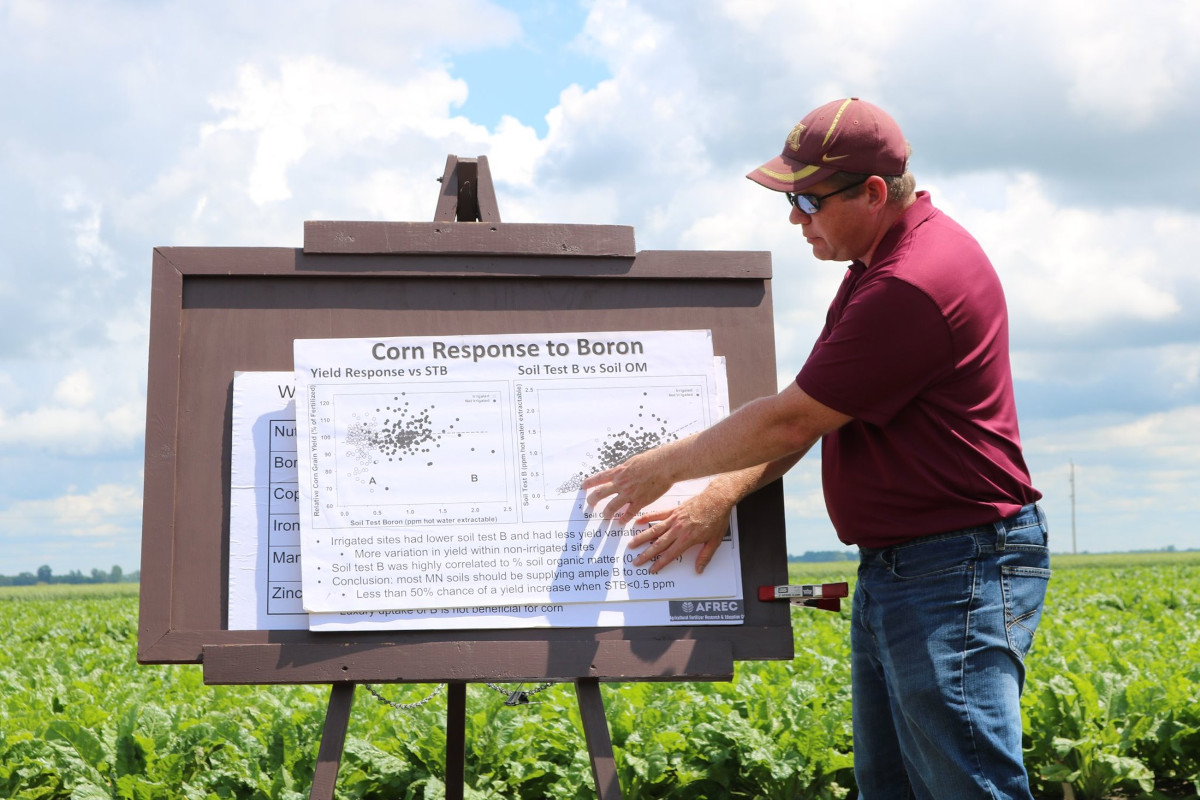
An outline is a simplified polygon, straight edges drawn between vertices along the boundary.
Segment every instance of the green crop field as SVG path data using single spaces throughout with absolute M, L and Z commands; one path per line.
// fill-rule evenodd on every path
M 199 666 L 137 666 L 136 659 L 137 586 L 117 585 L 0 588 L 0 619 L 5 635 L 0 661 L 0 796 L 20 798 L 307 798 L 328 694 L 327 687 L 205 687 Z M 1028 764 L 1038 797 L 1200 797 L 1200 553 L 1056 557 L 1045 619 L 1031 655 L 1024 704 Z M 628 798 L 853 798 L 847 614 L 793 609 L 797 656 L 793 662 L 741 662 L 731 683 L 606 683 L 603 691 L 622 787 Z M 572 687 L 555 685 L 533 695 L 529 705 L 505 707 L 503 693 L 474 684 L 467 691 L 467 796 L 474 798 L 583 798 L 596 796 Z M 443 796 L 445 700 L 441 693 L 417 708 L 397 711 L 358 691 L 337 789 L 338 798 L 439 798 Z M 792 565 L 792 582 L 853 581 L 853 563 Z M 427 698 L 432 686 L 378 686 L 391 700 L 408 703 Z

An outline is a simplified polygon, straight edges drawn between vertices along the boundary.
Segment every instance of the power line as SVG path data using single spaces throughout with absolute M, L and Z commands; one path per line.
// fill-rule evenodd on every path
M 1070 473 L 1069 477 L 1070 483 L 1071 528 L 1072 544 L 1072 553 L 1077 555 L 1076 520 L 1076 495 L 1075 466 L 1072 459 L 1070 462 Z

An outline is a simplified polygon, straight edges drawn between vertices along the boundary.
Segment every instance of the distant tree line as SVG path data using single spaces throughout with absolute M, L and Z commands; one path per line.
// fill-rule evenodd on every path
M 789 554 L 787 558 L 788 562 L 797 563 L 856 561 L 860 558 L 857 548 L 853 549 L 848 548 L 844 550 L 828 551 L 807 551 L 801 555 Z M 1163 553 L 1187 553 L 1196 551 L 1200 548 L 1178 548 L 1174 545 L 1168 545 L 1162 548 L 1151 550 L 1139 550 L 1121 551 L 1128 554 Z M 1079 555 L 1093 555 L 1087 550 L 1079 551 Z M 1069 553 L 1058 553 L 1062 555 L 1069 555 Z
M 788 562 L 827 562 L 850 561 L 858 561 L 858 550 L 845 549 L 847 550 L 827 551 L 806 551 L 803 555 L 788 554 Z
M 0 575 L 0 586 L 30 586 L 40 584 L 87 584 L 110 583 L 137 583 L 140 578 L 140 570 L 128 574 L 118 565 L 114 565 L 110 571 L 93 568 L 90 575 L 84 575 L 80 570 L 73 570 L 65 575 L 54 575 L 49 565 L 42 565 L 35 573 L 23 572 L 15 576 Z

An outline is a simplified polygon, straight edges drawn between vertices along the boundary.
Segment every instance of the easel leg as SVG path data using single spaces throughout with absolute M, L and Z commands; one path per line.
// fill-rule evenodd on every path
M 349 721 L 355 687 L 353 682 L 332 684 L 326 718 L 318 754 L 310 800 L 332 800 Z
M 621 800 L 622 795 L 616 770 L 613 749 L 598 679 L 576 679 L 577 698 L 586 740 L 591 760 L 593 775 L 599 800 Z
M 448 688 L 447 706 L 445 800 L 463 800 L 464 794 L 465 768 L 466 683 L 449 683 Z

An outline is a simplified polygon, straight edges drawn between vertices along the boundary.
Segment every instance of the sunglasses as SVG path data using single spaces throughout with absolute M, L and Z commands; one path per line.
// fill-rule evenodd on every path
M 832 192 L 819 196 L 808 194 L 797 194 L 785 192 L 789 204 L 806 214 L 811 215 L 819 212 L 821 201 L 864 184 L 871 176 L 866 176 L 860 180 Z

